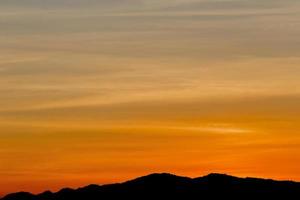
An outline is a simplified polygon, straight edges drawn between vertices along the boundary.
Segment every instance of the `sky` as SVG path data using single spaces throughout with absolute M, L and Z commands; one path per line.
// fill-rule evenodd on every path
M 0 0 L 0 195 L 18 191 L 40 192 L 49 189 L 55 191 L 63 187 L 78 187 L 93 183 L 100 184 L 117 182 L 154 172 L 168 172 L 186 176 L 197 177 L 213 172 L 225 173 L 243 177 L 248 176 L 300 181 L 300 1 L 295 0 L 78 0 Z

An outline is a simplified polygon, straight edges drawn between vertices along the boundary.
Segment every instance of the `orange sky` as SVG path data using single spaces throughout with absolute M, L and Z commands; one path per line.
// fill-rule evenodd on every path
M 117 3 L 101 0 L 90 1 L 44 0 L 42 4 L 39 0 L 11 0 L 0 2 L 0 119 L 0 195 L 21 190 L 39 192 L 50 189 L 55 191 L 65 186 L 76 187 L 94 183 L 102 184 L 121 181 L 154 172 L 168 172 L 180 175 L 195 177 L 214 172 L 226 173 L 238 176 L 248 176 L 300 180 L 300 70 L 299 19 L 300 3 L 295 0 L 280 1 L 268 0 L 125 0 Z

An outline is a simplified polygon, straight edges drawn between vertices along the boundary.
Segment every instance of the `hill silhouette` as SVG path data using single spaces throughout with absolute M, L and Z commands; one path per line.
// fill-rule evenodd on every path
M 162 173 L 164 174 L 152 174 L 122 183 L 99 186 L 100 185 L 90 185 L 82 188 L 76 189 L 65 188 L 55 193 L 49 191 L 36 195 L 30 193 L 22 192 L 10 194 L 0 200 L 103 200 L 126 199 L 142 200 L 147 199 L 153 199 L 157 200 L 162 199 L 181 199 L 185 200 L 194 199 L 251 199 L 300 199 L 300 183 L 289 181 L 277 181 L 265 179 L 251 178 L 241 178 L 220 174 L 210 174 L 206 176 L 198 178 L 194 178 L 182 177 L 170 174 Z

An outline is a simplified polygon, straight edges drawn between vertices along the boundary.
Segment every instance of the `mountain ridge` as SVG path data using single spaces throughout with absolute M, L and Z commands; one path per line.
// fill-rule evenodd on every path
M 233 176 L 225 174 L 216 173 L 212 173 L 205 176 L 194 178 L 179 176 L 168 173 L 154 173 L 127 181 L 120 183 L 101 185 L 93 184 L 75 189 L 69 188 L 64 188 L 56 192 L 46 191 L 37 195 L 27 192 L 19 192 L 9 194 L 0 199 L 1 200 L 79 200 L 126 199 L 163 199 L 167 198 L 178 199 L 192 199 L 197 196 L 201 199 L 217 199 L 224 198 L 239 199 L 241 198 L 246 199 L 262 197 L 267 198 L 279 198 L 279 197 L 287 199 L 296 197 L 300 197 L 300 182 L 285 180 L 287 181 L 278 181 L 271 179 L 266 179 L 249 177 L 243 178 Z

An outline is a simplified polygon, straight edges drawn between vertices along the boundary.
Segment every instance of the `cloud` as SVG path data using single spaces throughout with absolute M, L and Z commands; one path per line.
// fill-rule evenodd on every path
M 207 124 L 209 125 L 192 126 L 188 126 L 170 127 L 165 127 L 166 129 L 177 130 L 182 130 L 195 132 L 204 133 L 226 134 L 241 134 L 252 133 L 253 131 L 246 128 L 235 127 L 234 125 L 226 124 L 211 124 L 213 125 Z

